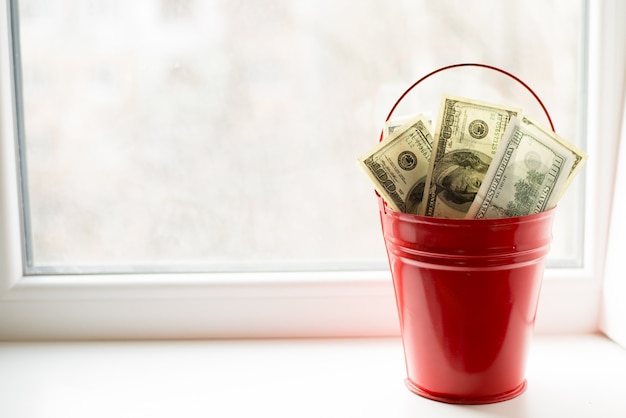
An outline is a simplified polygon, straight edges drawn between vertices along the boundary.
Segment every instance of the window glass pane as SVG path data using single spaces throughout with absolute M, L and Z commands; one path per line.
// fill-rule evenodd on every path
M 551 114 L 558 133 L 584 148 L 581 76 L 584 4 L 561 0 L 531 0 L 525 2 L 380 0 L 260 0 L 242 1 L 220 0 L 15 0 L 13 5 L 19 28 L 22 123 L 27 248 L 30 271 L 139 270 L 153 266 L 166 270 L 319 269 L 387 268 L 374 192 L 355 160 L 377 142 L 385 116 L 399 95 L 419 77 L 441 66 L 459 62 L 478 62 L 498 66 L 523 78 L 540 95 Z M 582 182 L 578 179 L 560 204 L 551 259 L 552 265 L 577 265 L 582 249 Z M 508 90 L 488 75 L 475 83 L 477 93 L 494 88 L 506 100 Z

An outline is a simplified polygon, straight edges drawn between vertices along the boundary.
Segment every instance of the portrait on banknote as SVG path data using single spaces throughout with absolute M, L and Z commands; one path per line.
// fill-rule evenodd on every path
M 475 150 L 464 150 L 462 149 L 453 151 L 445 155 L 433 169 L 432 183 L 436 188 L 434 195 L 437 200 L 439 205 L 443 205 L 453 210 L 466 213 L 471 205 L 481 185 L 492 158 L 485 154 Z

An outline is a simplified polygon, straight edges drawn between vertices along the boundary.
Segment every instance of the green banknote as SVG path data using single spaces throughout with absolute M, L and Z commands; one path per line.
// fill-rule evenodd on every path
M 358 160 L 360 166 L 373 184 L 375 189 L 393 210 L 408 213 L 417 214 L 422 200 L 428 167 L 432 149 L 432 137 L 430 124 L 424 116 L 420 114 L 409 122 L 396 129 L 385 139 Z
M 564 190 L 586 159 L 586 155 L 549 130 L 541 129 L 527 118 L 515 118 L 511 119 L 497 152 L 484 178 L 481 186 L 466 216 L 475 219 L 509 217 L 527 215 L 548 210 L 555 206 Z
M 486 172 L 497 150 L 501 138 L 511 118 L 521 114 L 521 109 L 448 95 L 443 95 L 441 103 L 434 138 L 432 155 L 427 176 L 423 203 L 420 214 L 427 216 L 449 218 L 464 218 L 472 203 L 481 185 Z

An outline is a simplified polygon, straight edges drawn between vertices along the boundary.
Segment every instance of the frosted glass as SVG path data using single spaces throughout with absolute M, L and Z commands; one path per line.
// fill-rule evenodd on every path
M 355 159 L 376 143 L 386 115 L 398 96 L 419 77 L 441 66 L 459 62 L 482 62 L 509 70 L 529 83 L 545 102 L 560 135 L 584 147 L 580 134 L 582 90 L 580 86 L 583 32 L 581 2 L 536 0 L 521 2 L 468 1 L 290 0 L 237 1 L 163 0 L 122 1 L 118 0 L 19 0 L 25 159 L 24 174 L 30 271 L 250 270 L 387 268 L 374 191 L 358 168 Z M 582 254 L 582 182 L 577 180 L 560 205 L 551 258 L 552 265 L 576 265 Z M 477 92 L 500 88 L 489 76 L 476 83 Z

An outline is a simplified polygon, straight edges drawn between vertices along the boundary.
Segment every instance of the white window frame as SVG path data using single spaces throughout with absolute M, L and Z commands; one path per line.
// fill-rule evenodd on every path
M 0 0 L 0 183 L 0 339 L 73 339 L 154 338 L 380 336 L 399 334 L 393 289 L 389 271 L 178 274 L 24 276 L 23 272 L 15 122 L 10 64 L 7 0 Z M 590 1 L 589 21 L 590 39 L 587 65 L 583 75 L 588 78 L 587 152 L 591 155 L 584 172 L 585 202 L 584 258 L 581 268 L 551 268 L 546 270 L 535 329 L 540 333 L 585 333 L 599 331 L 602 296 L 603 274 L 612 186 L 603 180 L 614 178 L 620 115 L 611 110 L 622 108 L 624 90 L 616 91 L 616 86 L 623 86 L 624 65 L 615 66 L 615 56 L 623 57 L 626 20 L 620 0 Z M 373 197 L 372 211 L 379 210 Z
M 626 211 L 626 165 L 620 163 L 615 178 L 613 202 L 611 214 L 611 227 L 609 233 L 604 283 L 603 287 L 602 306 L 600 325 L 602 331 L 623 346 L 626 347 L 626 296 L 626 274 L 624 270 L 624 256 L 623 250 L 626 245 L 624 234 L 626 230 L 626 219 L 624 215 Z M 623 161 L 626 157 L 626 99 L 623 108 L 620 145 L 618 161 Z
M 615 10 L 622 19 L 621 23 L 614 20 L 614 24 L 620 26 L 615 36 L 618 44 L 613 52 L 615 53 L 611 67 L 615 73 L 614 81 L 618 84 L 612 86 L 613 91 L 621 92 L 621 108 L 618 103 L 619 98 L 615 97 L 615 119 L 606 115 L 606 123 L 613 123 L 620 128 L 618 149 L 612 157 L 616 165 L 615 175 L 609 178 L 608 187 L 612 187 L 613 193 L 612 200 L 611 217 L 604 275 L 600 319 L 600 330 L 626 348 L 626 274 L 624 270 L 624 248 L 626 248 L 626 219 L 624 215 L 626 210 L 626 138 L 626 32 L 623 25 L 626 14 L 626 6 L 620 2 L 621 10 Z M 607 84 L 606 89 L 612 89 Z

